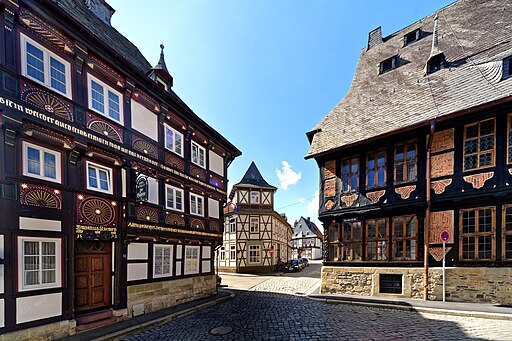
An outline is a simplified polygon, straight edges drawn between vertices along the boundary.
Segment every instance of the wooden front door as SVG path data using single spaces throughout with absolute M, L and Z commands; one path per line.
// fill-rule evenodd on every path
M 111 260 L 110 243 L 92 242 L 87 242 L 77 241 L 75 253 L 75 311 L 84 311 L 110 306 L 111 280 Z

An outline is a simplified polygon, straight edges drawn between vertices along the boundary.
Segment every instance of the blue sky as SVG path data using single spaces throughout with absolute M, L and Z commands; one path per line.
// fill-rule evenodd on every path
M 160 51 L 159 46 L 163 42 L 167 66 L 174 79 L 173 89 L 188 105 L 191 109 L 242 151 L 243 155 L 232 163 L 228 171 L 230 184 L 237 184 L 253 160 L 267 182 L 279 188 L 276 195 L 274 208 L 279 212 L 286 213 L 291 224 L 301 216 L 309 217 L 317 223 L 319 172 L 315 160 L 304 160 L 309 144 L 305 134 L 321 120 L 342 98 L 349 88 L 361 50 L 366 46 L 369 32 L 381 25 L 383 36 L 387 36 L 451 3 L 447 0 L 412 1 L 408 0 L 381 1 L 315 0 L 181 0 L 106 0 L 116 11 L 112 19 L 112 25 L 135 44 L 153 66 L 157 63 Z

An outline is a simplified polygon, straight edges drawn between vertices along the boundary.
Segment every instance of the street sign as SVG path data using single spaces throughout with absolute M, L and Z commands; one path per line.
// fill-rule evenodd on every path
M 440 236 L 442 241 L 446 242 L 450 237 L 450 235 L 447 231 L 443 231 Z

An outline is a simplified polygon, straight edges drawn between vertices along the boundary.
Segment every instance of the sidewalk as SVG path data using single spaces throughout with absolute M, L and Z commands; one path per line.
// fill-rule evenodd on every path
M 503 306 L 495 304 L 471 303 L 453 302 L 431 301 L 390 297 L 356 296 L 325 294 L 314 294 L 307 296 L 311 299 L 321 301 L 328 303 L 360 305 L 381 308 L 404 310 L 426 313 L 430 313 L 451 315 L 473 317 L 480 317 L 489 319 L 512 320 L 512 305 L 508 306 Z
M 234 294 L 225 291 L 219 290 L 218 294 L 176 306 L 145 314 L 130 318 L 119 322 L 94 329 L 60 339 L 62 341 L 89 341 L 112 340 L 116 340 L 122 337 L 126 337 L 131 334 L 139 332 L 196 312 L 200 310 L 220 304 L 234 298 Z

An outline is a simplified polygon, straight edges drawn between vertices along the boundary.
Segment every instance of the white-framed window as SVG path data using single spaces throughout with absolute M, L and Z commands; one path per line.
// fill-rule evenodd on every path
M 259 204 L 260 202 L 260 192 L 256 191 L 251 191 L 250 196 L 250 203 L 253 204 Z
M 168 185 L 166 185 L 166 207 L 167 209 L 171 209 L 179 211 L 183 211 L 184 195 L 184 191 L 175 187 Z
M 220 260 L 225 260 L 225 248 L 224 246 L 220 248 L 220 256 L 219 254 Z
M 122 94 L 92 75 L 88 74 L 87 76 L 88 82 L 88 104 L 90 109 L 122 125 L 123 123 L 123 107 Z
M 250 217 L 250 233 L 258 233 L 259 231 L 259 217 Z
M 62 242 L 60 238 L 45 238 L 20 236 L 17 241 L 18 257 L 18 285 L 19 291 L 24 291 L 60 287 L 62 286 L 61 279 L 62 266 L 61 247 Z
M 185 249 L 185 275 L 188 274 L 192 274 L 199 273 L 199 246 L 186 246 Z
M 59 183 L 61 183 L 61 153 L 25 141 L 22 143 L 23 155 L 23 175 Z
M 111 194 L 113 193 L 112 178 L 112 169 L 89 161 L 86 161 L 86 168 L 87 180 L 86 178 L 87 185 L 87 189 L 102 192 Z
M 166 245 L 154 244 L 153 249 L 153 277 L 164 277 L 172 275 L 172 269 L 173 245 Z
M 205 151 L 206 152 L 205 148 L 204 148 L 194 141 L 192 141 L 191 144 L 191 162 L 203 168 L 205 168 L 206 160 L 205 155 L 206 155 Z
M 236 258 L 236 247 L 235 245 L 231 245 L 230 248 L 230 258 L 231 260 L 235 260 Z
M 69 98 L 72 98 L 71 81 L 71 72 L 70 63 L 50 51 L 41 45 L 20 33 L 21 47 L 21 66 L 23 75 L 45 86 L 60 93 Z
M 191 193 L 190 194 L 190 213 L 194 215 L 203 216 L 204 214 L 204 209 L 203 211 L 204 203 L 204 198 L 195 194 Z
M 249 263 L 254 264 L 260 263 L 261 261 L 260 245 L 249 245 Z
M 182 134 L 175 129 L 171 127 L 166 124 L 164 124 L 165 146 L 165 148 L 183 157 L 183 134 Z
M 236 218 L 230 218 L 229 221 L 229 232 L 231 233 L 235 233 L 236 231 Z

